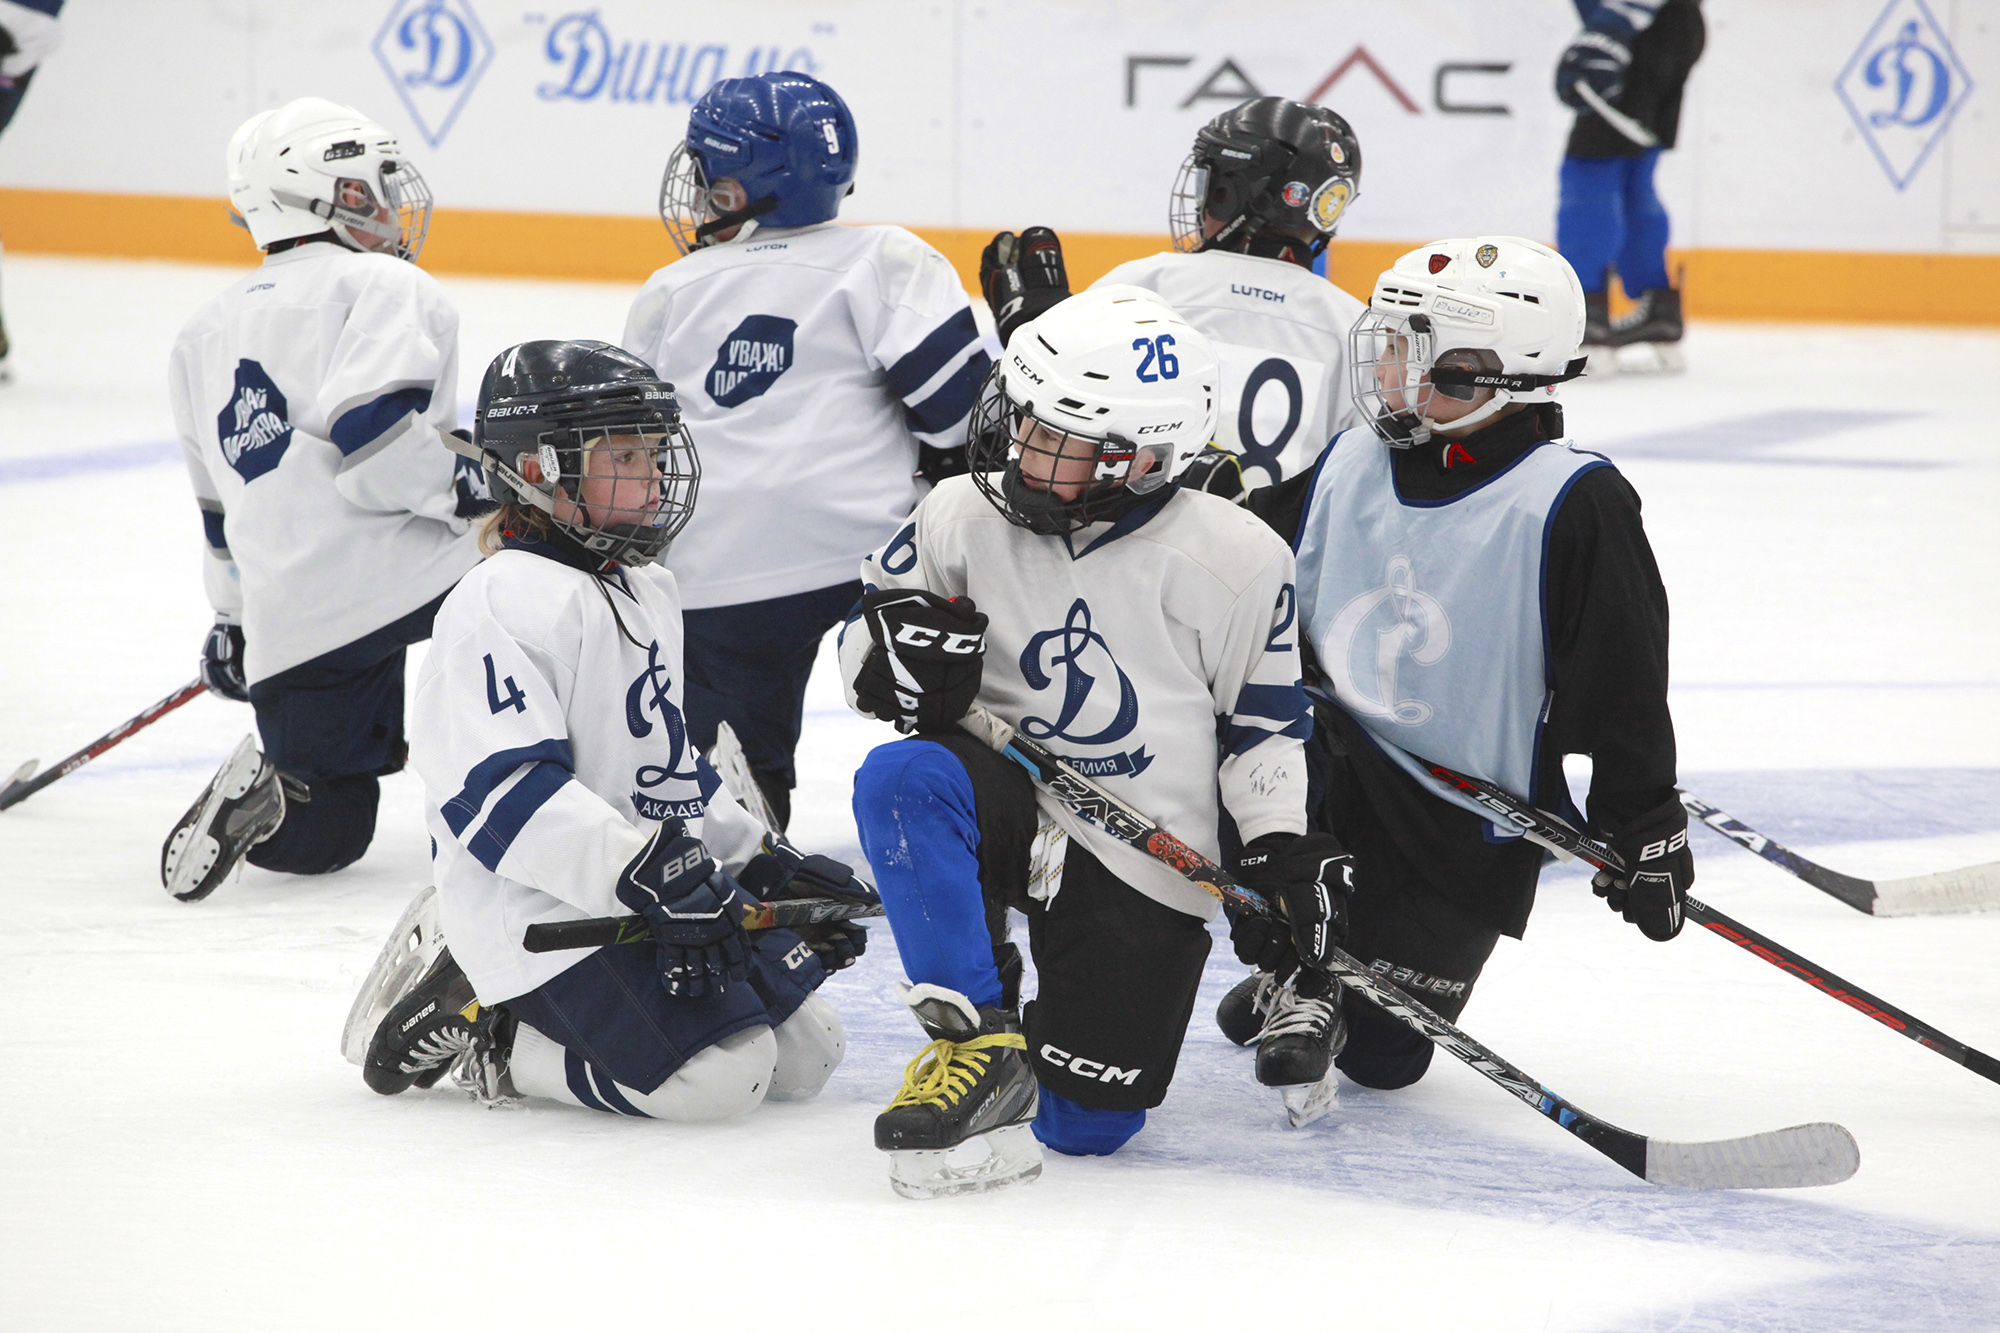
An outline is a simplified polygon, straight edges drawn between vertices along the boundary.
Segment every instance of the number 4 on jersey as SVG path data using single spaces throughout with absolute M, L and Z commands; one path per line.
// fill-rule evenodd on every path
M 511 705 L 517 712 L 526 712 L 525 696 L 511 676 L 504 679 L 507 694 L 503 698 L 499 692 L 496 668 L 491 653 L 484 656 L 486 688 L 490 710 L 493 714 L 498 714 Z

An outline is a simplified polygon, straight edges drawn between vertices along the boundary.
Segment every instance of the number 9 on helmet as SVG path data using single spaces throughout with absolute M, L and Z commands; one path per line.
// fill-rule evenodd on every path
M 1217 410 L 1219 359 L 1209 340 L 1148 290 L 1118 285 L 1088 289 L 1018 328 L 984 385 L 969 425 L 967 460 L 976 486 L 1008 520 L 1037 534 L 1060 535 L 1119 518 L 1178 478 L 1213 436 Z

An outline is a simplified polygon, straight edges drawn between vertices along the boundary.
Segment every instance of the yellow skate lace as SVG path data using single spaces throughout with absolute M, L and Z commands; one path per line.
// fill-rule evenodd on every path
M 954 1104 L 970 1087 L 991 1060 L 990 1050 L 1009 1048 L 1025 1051 L 1025 1038 L 1019 1033 L 996 1033 L 959 1042 L 943 1039 L 930 1042 L 907 1064 L 902 1089 L 887 1109 L 926 1103 Z

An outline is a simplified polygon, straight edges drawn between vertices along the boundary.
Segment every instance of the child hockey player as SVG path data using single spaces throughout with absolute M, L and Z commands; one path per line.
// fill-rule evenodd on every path
M 862 569 L 867 592 L 842 637 L 842 669 L 855 707 L 917 735 L 873 750 L 856 776 L 853 808 L 911 983 L 906 999 L 931 1039 L 875 1128 L 898 1191 L 917 1198 L 1005 1184 L 1040 1172 L 1038 1140 L 1064 1154 L 1110 1154 L 1134 1135 L 1167 1092 L 1208 949 L 1215 902 L 1168 869 L 1035 793 L 1025 772 L 954 725 L 976 700 L 1210 855 L 1217 855 L 1218 795 L 1247 845 L 1244 880 L 1283 901 L 1310 957 L 1339 932 L 1340 880 L 1319 835 L 1305 834 L 1303 739 L 1311 726 L 1295 653 L 1292 561 L 1281 540 L 1228 502 L 1175 484 L 1211 436 L 1218 364 L 1208 340 L 1146 291 L 1105 286 L 1077 296 L 1018 329 L 983 391 L 970 434 L 972 476 L 945 480 Z M 1020 1010 L 1021 960 L 1003 933 L 1009 907 L 1027 914 L 1039 993 Z M 949 1149 L 984 1136 L 990 1156 L 970 1164 L 947 1159 Z M 1031 844 L 1049 873 L 1030 888 Z M 1314 1085 L 1325 1064 L 1287 1082 Z
M 1199 131 L 1173 189 L 1169 217 L 1174 249 L 1111 269 L 1096 285 L 1135 285 L 1151 290 L 1214 343 L 1221 360 L 1221 392 L 1214 451 L 1198 460 L 1182 482 L 1228 496 L 1306 471 L 1335 433 L 1355 423 L 1347 390 L 1347 333 L 1364 309 L 1359 301 L 1311 271 L 1360 188 L 1362 154 L 1346 120 L 1328 108 L 1264 96 L 1219 115 Z M 982 257 L 981 282 L 1004 340 L 1017 327 L 1069 293 L 1058 238 L 1045 226 L 998 235 Z
M 59 46 L 61 39 L 60 14 L 64 0 L 0 0 L 0 133 L 4 133 L 23 100 L 38 68 Z M 0 319 L 0 385 L 9 382 L 10 345 L 3 319 Z
M 997 347 L 977 331 L 968 299 L 951 264 L 929 246 L 898 226 L 839 226 L 834 219 L 856 173 L 855 121 L 836 91 L 807 75 L 787 72 L 720 81 L 692 108 L 686 140 L 669 159 L 661 196 L 662 216 L 683 258 L 655 274 L 634 301 L 621 342 L 674 382 L 706 456 L 703 503 L 670 561 L 686 606 L 689 719 L 697 745 L 710 747 L 720 721 L 729 721 L 781 825 L 787 818 L 805 690 L 818 645 L 861 593 L 852 576 L 857 560 L 903 522 L 929 482 L 963 470 L 964 423 Z
M 173 411 L 209 547 L 204 579 L 217 618 L 204 643 L 201 676 L 217 696 L 252 703 L 264 748 L 246 736 L 170 834 L 162 850 L 162 883 L 179 900 L 203 899 L 244 859 L 269 870 L 325 874 L 357 861 L 373 839 L 380 776 L 402 768 L 404 649 L 428 636 L 438 601 L 478 558 L 443 435 L 455 422 L 457 316 L 435 281 L 413 266 L 428 229 L 431 193 L 388 132 L 353 109 L 306 97 L 248 120 L 228 146 L 230 201 L 266 260 L 210 303 L 178 336 L 169 369 Z
M 746 935 L 738 919 L 749 887 L 769 895 L 834 893 L 873 902 L 873 893 L 837 861 L 800 855 L 740 810 L 690 742 L 681 707 L 681 622 L 673 576 L 654 566 L 693 509 L 699 467 L 671 388 L 635 356 L 600 342 L 540 342 L 510 348 L 487 369 L 471 449 L 506 502 L 481 528 L 490 556 L 446 598 L 415 694 L 411 756 L 425 784 L 443 950 L 407 994 L 392 997 L 367 1049 L 364 1078 L 380 1094 L 433 1084 L 449 1069 L 485 1101 L 525 1095 L 634 1116 L 692 1122 L 741 1114 L 768 1097 L 812 1097 L 840 1060 L 844 1040 L 837 1013 L 810 992 L 866 944 L 859 926 L 815 926 L 810 948 L 789 930 Z M 644 915 L 655 943 L 535 954 L 521 945 L 529 924 L 628 913 Z
M 1580 374 L 1585 295 L 1570 265 L 1547 247 L 1509 236 L 1443 240 L 1411 252 L 1381 277 L 1353 337 L 1354 397 L 1373 427 L 1339 435 L 1312 474 L 1253 495 L 1249 505 L 1296 545 L 1301 636 L 1316 668 L 1317 725 L 1311 748 L 1325 791 L 1314 821 L 1353 855 L 1351 953 L 1448 1018 L 1457 1018 L 1500 934 L 1521 936 L 1532 904 L 1543 853 L 1428 777 L 1412 754 L 1479 776 L 1583 825 L 1568 800 L 1563 755 L 1594 756 L 1587 823 L 1634 868 L 1628 883 L 1600 874 L 1596 891 L 1653 940 L 1675 937 L 1693 872 L 1684 812 L 1675 795 L 1675 743 L 1667 701 L 1667 602 L 1632 487 L 1605 458 L 1566 446 L 1555 386 Z M 1350 1036 L 1336 1063 L 1354 1081 L 1377 1089 L 1407 1086 L 1428 1069 L 1432 1043 L 1365 1004 L 1349 1003 Z M 1232 990 L 1217 1014 L 1224 1031 L 1241 1042 L 1254 1038 L 1270 977 L 1254 977 Z

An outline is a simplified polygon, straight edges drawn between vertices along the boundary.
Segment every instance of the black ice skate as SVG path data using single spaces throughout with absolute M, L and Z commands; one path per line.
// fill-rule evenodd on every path
M 363 1067 L 371 1040 L 389 1011 L 424 978 L 444 947 L 435 886 L 426 885 L 407 908 L 389 935 L 357 994 L 343 1029 L 342 1053 L 351 1064 Z
M 1259 1039 L 1256 1074 L 1260 1084 L 1280 1088 L 1290 1125 L 1300 1129 L 1323 1116 L 1338 1103 L 1333 1061 L 1347 1042 L 1348 1026 L 1335 982 L 1303 972 L 1272 993 L 1267 1004 L 1269 1014 Z
M 1608 291 L 1585 292 L 1585 323 L 1582 341 L 1584 352 L 1591 360 L 1588 370 L 1595 371 L 1613 368 L 1612 329 L 1609 313 Z
M 1277 984 L 1271 972 L 1255 971 L 1232 988 L 1217 1006 L 1216 1017 L 1218 1027 L 1229 1041 L 1240 1046 L 1248 1046 L 1258 1040 L 1268 1016 L 1268 1001 Z
M 468 979 L 445 947 L 422 979 L 389 1009 L 370 1042 L 363 1067 L 364 1080 L 371 1089 L 383 1095 L 398 1095 L 411 1087 L 430 1088 L 450 1071 L 460 1084 L 488 1105 L 510 1101 L 516 1097 L 505 1074 L 513 1031 L 500 1010 L 480 1004 Z
M 254 736 L 246 736 L 210 781 L 207 788 L 176 825 L 162 849 L 161 880 L 167 891 L 178 900 L 191 902 L 206 898 L 239 864 L 252 847 L 270 837 L 284 820 L 286 796 L 277 771 L 258 750 Z
M 964 995 L 944 987 L 925 984 L 908 988 L 902 996 L 932 1040 L 907 1066 L 903 1089 L 875 1122 L 875 1146 L 891 1154 L 890 1186 L 902 1197 L 923 1199 L 996 1189 L 1040 1175 L 1043 1155 L 1030 1127 L 1039 1107 L 1037 1085 L 1027 1061 L 1017 1013 L 1001 1008 L 976 1009 Z M 975 1140 L 984 1145 L 986 1155 L 957 1153 Z
M 1651 351 L 1655 365 L 1623 365 L 1624 369 L 1649 369 L 1675 373 L 1685 368 L 1679 346 L 1684 334 L 1681 294 L 1679 290 L 1669 287 L 1646 289 L 1633 309 L 1612 323 L 1611 340 L 1616 348 L 1642 347 Z

